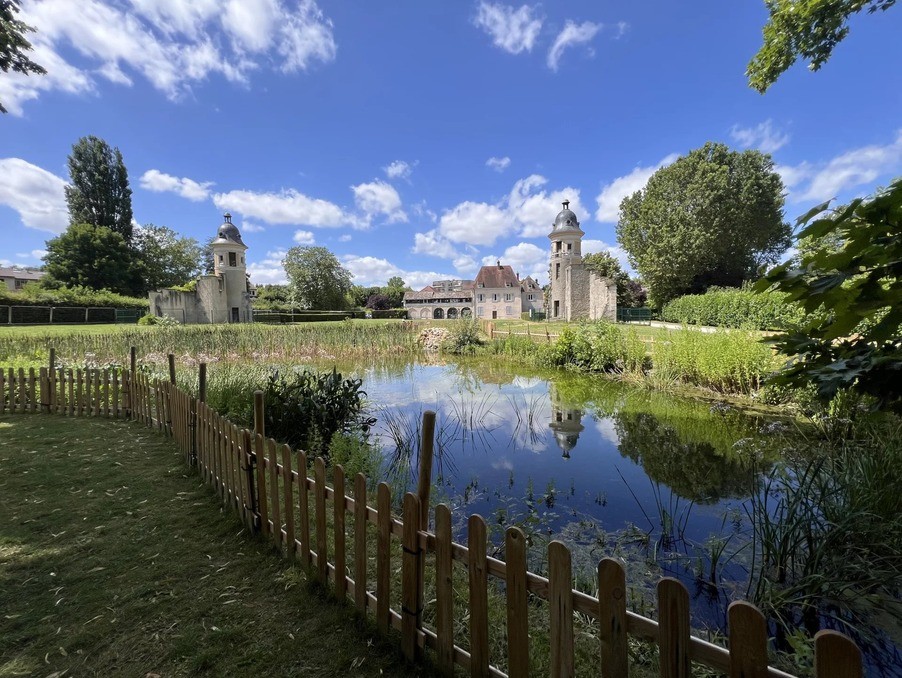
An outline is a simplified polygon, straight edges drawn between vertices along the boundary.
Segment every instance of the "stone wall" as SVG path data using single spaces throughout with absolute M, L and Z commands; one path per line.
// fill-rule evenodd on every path
M 587 319 L 593 320 L 604 319 L 616 322 L 616 284 L 612 279 L 600 277 L 587 270 L 582 263 L 569 266 L 565 271 L 565 287 L 567 294 L 565 309 L 560 315 L 568 321 Z
M 612 279 L 600 277 L 590 272 L 589 281 L 589 319 L 605 319 L 612 322 L 616 322 L 617 300 L 616 282 Z

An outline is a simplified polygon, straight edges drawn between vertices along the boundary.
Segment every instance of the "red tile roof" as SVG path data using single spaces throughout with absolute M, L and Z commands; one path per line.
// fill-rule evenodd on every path
M 513 287 L 519 287 L 519 281 L 512 267 L 507 265 L 493 265 L 482 267 L 476 277 L 475 281 L 477 286 L 481 285 L 486 288 L 498 288 L 505 287 L 509 284 Z

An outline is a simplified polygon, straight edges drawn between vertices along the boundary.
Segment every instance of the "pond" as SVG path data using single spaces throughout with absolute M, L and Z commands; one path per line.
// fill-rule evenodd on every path
M 501 546 L 507 525 L 521 526 L 533 546 L 530 568 L 541 573 L 546 545 L 552 538 L 564 541 L 573 551 L 577 585 L 591 592 L 594 568 L 603 556 L 617 555 L 626 561 L 634 608 L 652 610 L 653 585 L 662 575 L 680 578 L 693 596 L 693 624 L 698 628 L 725 629 L 726 602 L 744 596 L 748 573 L 747 500 L 787 439 L 770 434 L 785 426 L 716 402 L 708 403 L 630 386 L 600 376 L 520 368 L 483 359 L 434 364 L 381 365 L 349 370 L 361 378 L 378 421 L 374 432 L 382 447 L 398 493 L 415 487 L 420 420 L 425 409 L 437 412 L 433 501 L 447 501 L 455 512 L 457 540 L 466 539 L 466 518 L 475 512 L 486 518 L 494 545 Z

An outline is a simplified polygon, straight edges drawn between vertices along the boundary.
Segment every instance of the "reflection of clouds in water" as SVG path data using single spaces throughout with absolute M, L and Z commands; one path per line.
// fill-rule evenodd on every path
M 603 438 L 614 445 L 618 445 L 620 441 L 620 438 L 616 430 L 616 426 L 613 418 L 609 417 L 605 417 L 603 418 L 596 418 L 594 423 L 596 429 Z
M 514 464 L 508 457 L 503 457 L 492 462 L 492 468 L 497 470 L 501 470 L 514 471 Z
M 547 388 L 547 382 L 537 377 L 529 377 L 515 376 L 511 384 L 513 386 L 523 390 L 531 390 L 541 385 Z

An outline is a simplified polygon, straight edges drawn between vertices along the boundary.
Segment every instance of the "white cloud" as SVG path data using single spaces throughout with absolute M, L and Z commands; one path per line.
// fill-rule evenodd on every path
M 504 250 L 503 254 L 499 256 L 493 255 L 483 257 L 482 264 L 487 266 L 496 264 L 499 259 L 502 264 L 512 266 L 522 279 L 530 275 L 541 284 L 548 282 L 548 273 L 549 251 L 541 248 L 531 243 L 521 242 Z
M 383 170 L 390 179 L 407 179 L 411 176 L 413 169 L 418 163 L 415 161 L 411 163 L 405 161 L 397 160 L 391 163 L 387 166 L 383 167 Z
M 290 188 L 277 193 L 268 192 L 260 193 L 244 190 L 235 190 L 225 193 L 214 194 L 213 202 L 219 209 L 232 211 L 247 217 L 259 219 L 270 224 L 283 224 L 313 227 L 338 227 L 346 225 L 358 225 L 358 218 L 346 213 L 337 205 L 325 200 L 310 197 Z
M 560 60 L 565 50 L 573 46 L 589 43 L 602 28 L 603 24 L 586 21 L 578 25 L 569 19 L 555 40 L 547 55 L 547 64 L 550 69 L 557 71 L 559 66 Z M 590 54 L 595 54 L 589 49 Z
M 47 250 L 40 249 L 36 249 L 26 253 L 16 253 L 16 258 L 24 260 L 36 260 L 40 261 L 47 254 Z
M 170 99 L 177 99 L 189 92 L 192 84 L 218 73 L 231 82 L 246 82 L 251 72 L 267 64 L 276 64 L 284 73 L 307 69 L 314 61 L 327 63 L 335 59 L 336 49 L 331 22 L 311 0 L 132 0 L 130 9 L 113 0 L 35 0 L 26 4 L 20 17 L 37 31 L 30 37 L 34 46 L 33 59 L 47 69 L 48 76 L 9 74 L 0 81 L 0 97 L 15 116 L 23 113 L 23 103 L 37 98 L 42 91 L 59 90 L 71 93 L 83 93 L 97 90 L 92 70 L 111 83 L 130 86 L 133 73 L 142 76 Z
M 386 259 L 369 256 L 348 255 L 342 258 L 343 265 L 353 274 L 355 284 L 364 285 L 385 285 L 390 277 L 399 276 L 410 286 L 415 289 L 421 288 L 436 280 L 452 278 L 452 276 L 446 273 L 415 271 L 406 271 L 394 265 Z
M 790 202 L 817 201 L 824 201 L 838 196 L 845 191 L 861 186 L 875 183 L 880 178 L 899 172 L 902 167 L 902 129 L 893 141 L 885 145 L 870 145 L 850 150 L 835 157 L 824 163 L 815 164 L 804 162 L 796 166 L 782 166 L 778 168 L 787 187 L 798 187 L 790 192 Z
M 484 2 L 480 2 L 474 23 L 492 37 L 494 45 L 512 54 L 518 54 L 524 51 L 531 51 L 542 27 L 543 19 L 535 14 L 537 8 L 524 5 L 516 9 L 512 6 L 499 3 Z
M 283 284 L 287 282 L 287 277 L 282 262 L 287 253 L 285 250 L 276 250 L 272 251 L 268 251 L 264 259 L 257 262 L 252 262 L 248 264 L 247 271 L 250 275 L 252 283 L 257 284 Z
M 774 128 L 771 118 L 753 127 L 744 128 L 734 125 L 731 129 L 729 136 L 743 148 L 754 147 L 764 153 L 773 153 L 787 144 L 790 140 L 790 134 Z
M 416 233 L 412 253 L 424 254 L 450 260 L 459 274 L 467 275 L 476 271 L 478 267 L 475 259 L 468 254 L 460 252 L 450 241 L 441 235 L 437 228 L 425 233 Z
M 511 159 L 506 156 L 504 157 L 491 157 L 485 162 L 486 166 L 500 173 L 509 167 L 511 163 Z
M 0 162 L 0 203 L 9 207 L 18 212 L 23 224 L 28 227 L 57 234 L 62 233 L 68 225 L 68 215 L 64 191 L 66 181 L 50 172 L 19 158 L 2 158 Z
M 349 234 L 346 234 L 342 235 L 338 238 L 339 242 L 348 242 L 352 240 L 352 236 Z
M 406 222 L 408 218 L 402 208 L 402 202 L 400 196 L 395 188 L 386 182 L 377 179 L 371 182 L 359 184 L 351 187 L 354 194 L 356 205 L 364 214 L 367 221 L 378 215 L 385 215 L 388 223 Z
M 439 226 L 440 233 L 450 240 L 455 242 L 476 245 L 491 245 L 501 236 L 511 231 L 510 219 L 504 210 L 494 205 L 466 201 L 443 213 L 440 219 Z
M 452 242 L 473 245 L 491 245 L 504 235 L 520 235 L 524 237 L 534 237 L 545 236 L 550 232 L 555 216 L 561 209 L 560 205 L 565 199 L 570 201 L 572 210 L 579 214 L 585 214 L 578 189 L 568 187 L 554 191 L 538 190 L 547 184 L 547 179 L 539 175 L 532 175 L 516 182 L 508 195 L 497 204 L 466 201 L 445 212 L 439 222 L 439 233 Z
M 265 232 L 265 227 L 255 224 L 251 222 L 244 221 L 242 223 L 241 230 L 247 232 L 252 233 Z
M 197 182 L 188 178 L 180 178 L 159 171 L 151 168 L 140 177 L 140 187 L 155 192 L 173 192 L 189 200 L 197 202 L 207 199 L 214 182 Z
M 596 198 L 598 206 L 595 217 L 598 222 L 617 222 L 619 218 L 619 210 L 620 204 L 624 198 L 644 188 L 649 179 L 655 171 L 674 162 L 680 156 L 671 153 L 654 166 L 636 167 L 628 174 L 617 178 L 602 187 L 600 194 Z
M 315 238 L 313 233 L 309 231 L 297 230 L 294 234 L 293 239 L 296 244 L 306 246 L 315 244 Z

